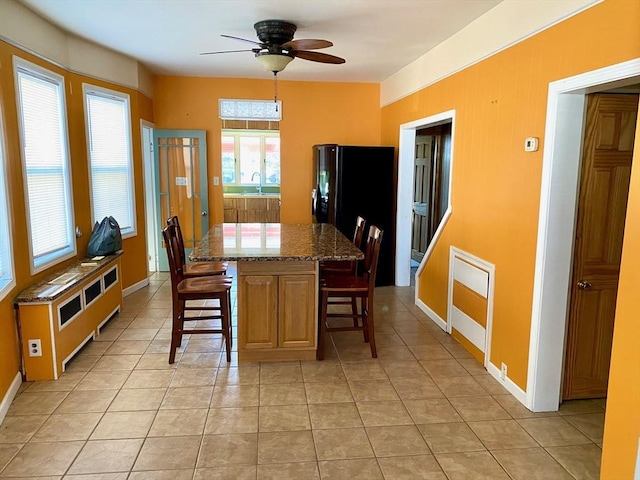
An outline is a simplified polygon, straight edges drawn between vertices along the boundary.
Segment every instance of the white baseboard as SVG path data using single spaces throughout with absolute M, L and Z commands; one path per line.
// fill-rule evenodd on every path
M 434 311 L 421 300 L 417 298 L 416 304 L 423 312 L 433 320 L 436 325 L 440 327 L 443 331 L 447 332 L 447 322 L 443 319 Z
M 487 365 L 487 370 L 491 376 L 495 378 L 499 383 L 521 403 L 526 407 L 526 392 L 524 391 L 507 376 L 506 376 L 504 380 L 500 378 L 501 372 L 496 366 L 489 362 Z
M 22 382 L 22 376 L 20 372 L 17 372 L 15 377 L 10 386 L 4 397 L 0 403 L 0 424 L 2 423 L 12 402 L 15 397 Z
M 150 279 L 146 278 L 124 289 L 123 290 L 123 297 L 125 297 L 131 294 L 144 287 L 149 285 L 149 280 Z

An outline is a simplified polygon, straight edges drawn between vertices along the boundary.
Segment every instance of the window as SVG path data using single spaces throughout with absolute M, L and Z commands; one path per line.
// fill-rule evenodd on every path
M 280 186 L 280 143 L 279 132 L 269 131 L 229 130 L 222 130 L 222 176 L 224 185 L 253 186 Z
M 29 242 L 31 265 L 31 272 L 36 273 L 76 254 L 68 145 L 63 77 L 14 56 L 18 113 L 20 126 L 23 171 L 25 182 L 25 200 L 28 214 Z
M 131 139 L 129 96 L 121 93 L 83 84 L 87 134 L 93 221 L 100 222 L 105 216 L 113 216 L 119 224 L 123 237 L 135 235 L 136 231 Z
M 219 99 L 219 117 L 224 120 L 255 120 L 278 121 L 282 119 L 282 105 L 281 101 L 265 100 L 250 100 L 228 99 Z
M 0 299 L 4 297 L 15 284 L 14 277 L 11 234 L 9 216 L 9 207 L 8 209 L 9 200 L 6 188 L 6 171 L 4 155 L 4 147 L 3 138 L 0 138 Z M 0 114 L 0 131 L 4 131 L 1 124 L 2 119 Z

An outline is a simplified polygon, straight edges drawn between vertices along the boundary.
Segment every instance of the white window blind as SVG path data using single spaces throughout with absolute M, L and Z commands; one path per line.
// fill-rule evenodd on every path
M 75 253 L 73 218 L 64 97 L 63 78 L 52 73 L 23 61 L 15 60 L 16 70 L 19 113 L 22 138 L 23 165 L 26 183 L 26 198 L 29 225 L 32 271 L 39 271 Z
M 0 299 L 2 299 L 5 295 L 15 284 L 14 277 L 11 234 L 9 226 L 8 197 L 6 187 L 6 176 L 4 150 L 4 144 L 0 138 Z
M 84 85 L 91 182 L 93 218 L 97 223 L 107 216 L 113 216 L 119 224 L 123 235 L 135 233 L 135 212 L 131 147 L 129 97 L 120 93 L 96 88 L 88 85 Z

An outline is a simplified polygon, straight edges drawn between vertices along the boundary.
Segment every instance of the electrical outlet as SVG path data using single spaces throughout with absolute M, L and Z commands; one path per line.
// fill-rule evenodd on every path
M 504 381 L 507 375 L 507 365 L 504 363 L 501 364 L 500 379 Z
M 218 176 L 214 176 L 213 179 L 213 184 L 214 186 L 218 186 L 220 183 L 220 178 Z
M 29 356 L 32 357 L 37 357 L 42 356 L 42 352 L 41 341 L 40 339 L 29 339 L 28 342 L 29 352 Z

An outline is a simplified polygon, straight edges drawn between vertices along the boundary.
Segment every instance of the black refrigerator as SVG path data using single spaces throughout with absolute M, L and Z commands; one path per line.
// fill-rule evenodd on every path
M 394 285 L 395 213 L 395 168 L 393 147 L 351 146 L 328 144 L 314 146 L 315 187 L 312 194 L 312 213 L 317 223 L 331 223 L 348 238 L 352 240 L 357 216 L 361 216 L 366 219 L 365 240 L 369 225 L 375 225 L 384 231 L 380 252 L 376 281 L 376 286 Z

